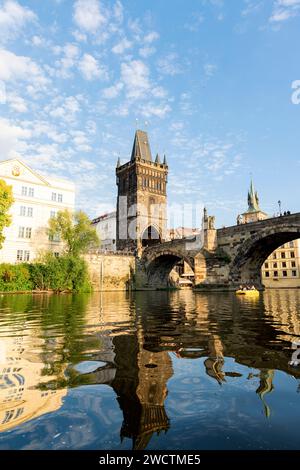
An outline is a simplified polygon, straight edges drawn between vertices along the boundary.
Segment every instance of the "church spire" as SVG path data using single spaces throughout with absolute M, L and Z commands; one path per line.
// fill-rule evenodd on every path
M 131 157 L 131 161 L 133 161 L 137 159 L 141 159 L 147 161 L 152 161 L 152 158 L 150 146 L 147 133 L 146 132 L 141 130 L 137 130 L 135 134 L 135 136 Z
M 260 211 L 259 204 L 259 200 L 257 192 L 254 188 L 253 180 L 251 179 L 250 189 L 248 192 L 248 211 L 251 212 L 255 212 Z
M 120 161 L 120 157 L 118 157 L 117 163 L 116 167 L 119 168 L 121 165 Z
M 166 167 L 167 166 L 167 162 L 166 155 L 164 155 L 163 163 Z
M 157 153 L 156 157 L 155 162 L 156 163 L 160 164 L 161 162 L 159 154 Z

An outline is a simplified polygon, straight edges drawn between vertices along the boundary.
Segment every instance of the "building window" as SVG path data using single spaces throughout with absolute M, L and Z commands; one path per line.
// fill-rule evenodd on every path
M 28 196 L 30 197 L 34 197 L 34 188 L 28 188 Z
M 20 209 L 20 216 L 25 216 L 26 214 L 26 207 L 25 206 L 21 206 Z
M 297 276 L 297 271 L 296 270 L 292 270 L 292 276 L 295 277 Z
M 275 251 L 273 254 L 273 259 L 277 259 L 277 255 Z
M 25 232 L 25 228 L 23 227 L 19 227 L 18 238 L 24 238 Z
M 265 266 L 266 269 L 267 267 L 268 269 L 269 265 L 266 261 Z
M 62 194 L 58 194 L 57 198 L 58 196 L 58 202 L 61 203 L 62 203 L 63 199 L 63 198 Z
M 23 186 L 22 189 L 22 194 L 21 192 L 22 196 L 27 196 L 27 187 Z
M 55 218 L 56 216 L 56 211 L 52 211 L 54 210 L 50 211 L 50 218 Z
M 274 271 L 273 275 L 274 277 L 278 277 L 278 271 Z
M 290 249 L 291 248 L 294 248 L 294 241 L 291 241 L 289 244 Z
M 293 261 L 292 260 L 291 265 L 292 268 L 296 267 L 296 263 L 297 262 Z
M 283 277 L 287 277 L 287 271 L 285 270 L 283 270 Z
M 61 241 L 60 236 L 59 234 L 54 234 L 56 235 L 50 234 L 49 235 L 49 241 L 54 242 L 59 242 Z
M 25 237 L 29 239 L 30 239 L 32 234 L 32 228 L 28 227 L 26 228 Z
M 287 267 L 287 263 L 286 262 L 282 262 L 282 268 L 286 268 Z
M 59 252 L 54 252 L 54 255 L 57 259 L 59 256 Z
M 269 277 L 270 275 L 269 271 L 266 271 L 265 274 L 266 277 Z
M 295 258 L 295 253 L 292 251 L 290 254 L 291 259 L 292 258 Z
M 57 194 L 56 193 L 52 193 L 52 201 L 56 201 L 57 197 Z
M 33 208 L 29 207 L 27 209 L 27 216 L 29 217 L 33 217 Z
M 284 259 L 286 258 L 285 252 L 281 252 L 281 258 Z
M 273 268 L 277 268 L 278 266 L 276 261 L 274 264 L 273 262 Z
M 22 251 L 24 250 L 17 250 L 17 261 L 29 261 L 30 259 L 30 252 L 26 250 Z

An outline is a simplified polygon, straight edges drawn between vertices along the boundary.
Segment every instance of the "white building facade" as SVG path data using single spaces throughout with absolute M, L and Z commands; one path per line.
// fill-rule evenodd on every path
M 4 230 L 5 241 L 0 252 L 0 263 L 6 262 L 11 263 L 32 261 L 41 254 L 46 251 L 51 251 L 58 256 L 63 250 L 63 243 L 58 239 L 50 239 L 47 231 L 49 219 L 55 216 L 59 210 L 68 209 L 73 211 L 75 204 L 75 184 L 69 181 L 41 175 L 19 160 L 13 159 L 0 162 L 0 179 L 4 180 L 8 185 L 12 186 L 13 192 L 14 202 L 10 210 L 12 217 L 12 224 Z
M 92 224 L 95 228 L 98 235 L 100 239 L 101 245 L 101 249 L 107 251 L 116 251 L 116 212 L 112 212 L 100 216 L 92 220 Z

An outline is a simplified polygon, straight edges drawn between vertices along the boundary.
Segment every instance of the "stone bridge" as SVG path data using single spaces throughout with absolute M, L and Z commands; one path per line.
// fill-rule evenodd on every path
M 300 237 L 300 213 L 298 213 L 220 229 L 206 228 L 201 236 L 190 239 L 175 240 L 146 248 L 137 262 L 137 287 L 155 288 L 160 287 L 167 287 L 169 283 L 169 274 L 180 259 L 186 261 L 193 270 L 195 275 L 195 284 L 201 288 L 235 289 L 242 283 L 250 283 L 261 289 L 263 288 L 261 280 L 261 266 L 268 256 L 276 249 L 282 245 Z

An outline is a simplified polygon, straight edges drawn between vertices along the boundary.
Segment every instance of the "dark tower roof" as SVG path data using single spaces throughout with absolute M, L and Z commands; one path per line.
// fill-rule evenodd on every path
M 139 130 L 137 130 L 135 134 L 135 136 L 131 157 L 131 161 L 133 161 L 137 158 L 140 158 L 147 161 L 152 161 L 151 150 L 149 142 L 147 133 L 143 131 Z

